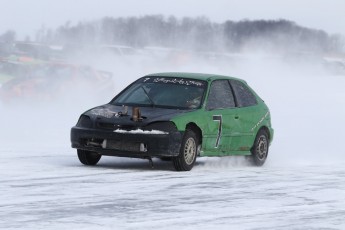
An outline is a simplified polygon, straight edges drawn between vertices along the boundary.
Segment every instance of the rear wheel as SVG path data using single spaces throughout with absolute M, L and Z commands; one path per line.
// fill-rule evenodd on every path
M 173 162 L 174 166 L 177 171 L 190 171 L 193 167 L 195 163 L 198 149 L 199 141 L 195 133 L 191 130 L 187 129 L 185 133 L 183 138 L 181 147 L 180 152 L 178 156 L 173 158 Z
M 262 166 L 265 162 L 268 154 L 269 145 L 269 141 L 267 131 L 261 129 L 258 133 L 255 139 L 255 141 L 251 153 L 252 151 L 252 155 L 251 157 L 254 164 L 258 166 Z
M 85 150 L 77 149 L 78 157 L 81 163 L 85 165 L 96 165 L 99 161 L 101 159 L 101 155 L 96 152 L 89 151 Z

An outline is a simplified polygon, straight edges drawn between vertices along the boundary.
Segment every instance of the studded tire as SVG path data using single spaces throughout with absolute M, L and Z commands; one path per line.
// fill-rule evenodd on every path
M 173 162 L 174 166 L 177 171 L 190 171 L 193 167 L 195 163 L 197 155 L 199 143 L 197 136 L 192 130 L 188 129 L 185 132 L 182 142 L 180 152 L 178 156 L 173 158 Z
M 269 147 L 269 140 L 267 131 L 266 131 L 263 129 L 261 129 L 257 134 L 256 138 L 255 139 L 254 144 L 251 151 L 252 155 L 251 154 L 252 162 L 253 164 L 257 166 L 262 166 L 265 162 L 267 158 Z
M 101 155 L 95 152 L 88 151 L 79 149 L 77 149 L 78 158 L 82 164 L 87 165 L 96 165 L 99 161 L 101 159 Z

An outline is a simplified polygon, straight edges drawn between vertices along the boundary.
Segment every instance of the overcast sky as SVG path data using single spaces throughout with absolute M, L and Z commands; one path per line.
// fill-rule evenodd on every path
M 239 21 L 245 19 L 285 19 L 293 21 L 302 26 L 324 30 L 330 33 L 339 33 L 345 35 L 345 0 L 253 0 L 120 0 L 14 0 L 0 0 L 1 7 L 0 20 L 0 34 L 9 29 L 15 30 L 21 39 L 26 35 L 32 35 L 42 26 L 55 28 L 70 20 L 73 25 L 80 21 L 85 21 L 97 19 L 107 16 L 114 17 L 141 16 L 153 14 L 172 15 L 181 18 L 186 16 L 190 17 L 205 16 L 211 20 L 217 22 L 223 22 L 227 20 Z

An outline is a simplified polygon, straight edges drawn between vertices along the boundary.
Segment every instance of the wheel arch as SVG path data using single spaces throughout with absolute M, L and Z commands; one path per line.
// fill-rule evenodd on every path
M 259 128 L 256 135 L 262 130 L 263 130 L 267 133 L 269 141 L 270 143 L 272 140 L 272 135 L 270 129 L 266 126 L 262 126 L 261 128 L 260 126 L 260 130 Z
M 193 131 L 196 135 L 200 143 L 198 144 L 202 144 L 202 131 L 199 126 L 195 123 L 193 122 L 191 122 L 187 124 L 185 128 L 186 130 L 189 129 Z

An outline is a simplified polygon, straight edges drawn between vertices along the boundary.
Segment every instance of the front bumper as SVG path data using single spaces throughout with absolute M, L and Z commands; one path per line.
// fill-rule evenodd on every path
M 149 133 L 118 133 L 110 130 L 94 129 L 84 128 L 75 126 L 71 130 L 71 144 L 73 148 L 81 149 L 96 152 L 102 155 L 139 158 L 158 157 L 169 157 L 178 156 L 180 150 L 183 133 L 178 131 L 161 134 Z

